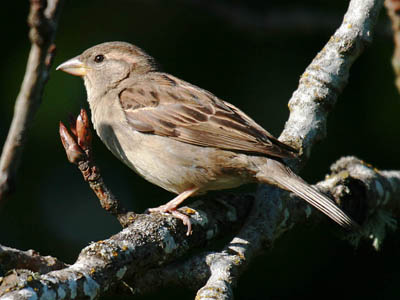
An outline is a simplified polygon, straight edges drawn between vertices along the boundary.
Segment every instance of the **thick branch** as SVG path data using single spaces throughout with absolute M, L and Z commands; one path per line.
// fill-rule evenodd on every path
M 290 116 L 280 137 L 281 140 L 302 150 L 302 161 L 291 162 L 292 167 L 298 170 L 306 161 L 310 157 L 311 147 L 326 136 L 327 116 L 335 104 L 339 95 L 347 83 L 350 68 L 353 63 L 372 40 L 372 32 L 380 10 L 383 4 L 383 0 L 352 0 L 341 25 L 322 50 L 307 68 L 301 77 L 298 88 L 294 93 L 289 102 Z M 198 291 L 196 299 L 207 299 L 211 296 L 215 299 L 233 299 L 232 288 L 235 284 L 239 274 L 255 254 L 273 243 L 274 240 L 296 223 L 299 218 L 303 219 L 307 216 L 306 209 L 302 215 L 299 209 L 293 210 L 289 208 L 288 203 L 282 201 L 284 192 L 266 186 L 260 188 L 253 211 L 241 232 L 232 242 L 236 246 L 227 248 L 237 254 L 232 255 L 220 256 L 215 260 L 216 266 L 211 265 L 211 276 L 206 285 Z M 295 205 L 304 206 L 303 202 Z
M 51 66 L 55 50 L 54 42 L 58 19 L 60 13 L 63 0 L 31 0 L 30 15 L 29 13 L 28 21 L 30 28 L 29 36 L 32 44 L 27 64 L 25 75 L 15 104 L 14 115 L 6 141 L 4 145 L 0 161 L 0 202 L 14 188 L 16 175 L 26 138 L 37 110 L 41 101 L 44 85 L 49 76 L 49 70 Z
M 352 0 L 341 25 L 325 46 L 317 55 L 302 75 L 297 89 L 293 94 L 289 102 L 290 115 L 280 139 L 293 145 L 297 148 L 303 150 L 303 162 L 310 157 L 311 146 L 326 137 L 327 118 L 336 103 L 338 97 L 347 84 L 350 68 L 354 62 L 361 54 L 366 46 L 372 42 L 372 32 L 384 0 Z
M 236 282 L 238 276 L 257 253 L 262 249 L 269 248 L 280 235 L 297 224 L 314 215 L 315 210 L 311 210 L 303 201 L 280 201 L 278 194 L 283 194 L 276 190 L 271 189 L 262 196 L 268 199 L 261 204 L 256 202 L 253 212 L 244 228 L 222 252 L 209 255 L 206 259 L 209 263 L 212 274 L 206 285 L 199 290 L 196 299 L 232 299 L 231 291 Z M 396 229 L 396 219 L 400 217 L 399 203 L 400 191 L 400 171 L 379 171 L 353 157 L 348 157 L 340 160 L 332 166 L 332 175 L 317 185 L 319 189 L 332 195 L 338 203 L 354 205 L 355 203 L 362 207 L 368 219 L 363 223 L 363 233 L 350 233 L 347 238 L 356 246 L 362 237 L 368 237 L 372 239 L 374 248 L 379 248 L 386 234 L 387 229 Z M 269 218 L 265 218 L 264 212 L 268 212 Z M 352 206 L 354 212 L 359 208 Z M 315 213 L 316 217 L 322 214 Z
M 82 250 L 76 262 L 67 268 L 42 275 L 33 275 L 29 272 L 22 272 L 14 286 L 6 288 L 9 292 L 4 295 L 0 299 L 27 299 L 31 297 L 49 297 L 45 299 L 81 299 L 98 297 L 126 276 L 142 276 L 148 269 L 173 260 L 185 254 L 189 250 L 203 245 L 208 241 L 218 236 L 232 232 L 232 228 L 236 228 L 241 225 L 252 204 L 251 198 L 244 196 L 232 196 L 205 203 L 201 200 L 191 206 L 197 211 L 191 216 L 194 232 L 190 237 L 185 236 L 186 231 L 181 221 L 169 216 L 162 216 L 158 214 L 146 215 L 137 215 L 134 223 L 109 239 L 94 243 Z
M 26 269 L 43 274 L 54 270 L 58 270 L 66 267 L 67 265 L 54 257 L 48 256 L 42 256 L 34 250 L 23 251 L 0 245 L 0 266 L 3 271 L 7 271 L 13 269 Z

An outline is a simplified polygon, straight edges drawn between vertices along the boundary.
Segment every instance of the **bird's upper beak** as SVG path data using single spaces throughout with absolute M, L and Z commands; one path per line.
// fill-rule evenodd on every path
M 78 56 L 77 56 L 59 65 L 56 69 L 57 70 L 61 70 L 72 75 L 76 76 L 80 76 L 82 77 L 86 75 L 88 68 L 79 58 Z

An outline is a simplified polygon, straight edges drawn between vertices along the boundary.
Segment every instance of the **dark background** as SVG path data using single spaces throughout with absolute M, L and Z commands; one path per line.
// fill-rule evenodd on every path
M 179 0 L 171 1 L 86 0 L 82 1 L 66 1 L 56 37 L 57 51 L 54 67 L 24 153 L 22 165 L 19 171 L 16 193 L 0 209 L 0 244 L 22 249 L 34 249 L 45 255 L 55 256 L 72 264 L 80 250 L 90 242 L 106 238 L 120 230 L 118 223 L 103 210 L 76 168 L 68 163 L 58 135 L 58 120 L 66 121 L 69 113 L 77 114 L 82 106 L 87 108 L 86 93 L 81 79 L 59 72 L 53 72 L 56 66 L 91 46 L 104 41 L 121 40 L 134 43 L 156 58 L 164 70 L 212 92 L 242 109 L 275 135 L 279 135 L 288 116 L 287 103 L 297 86 L 300 75 L 333 33 L 347 8 L 348 1 L 275 1 L 209 1 Z M 336 226 L 332 222 L 317 226 L 310 224 L 296 228 L 278 240 L 273 250 L 258 258 L 241 278 L 235 291 L 236 299 L 278 299 L 334 297 L 360 299 L 368 298 L 393 299 L 399 297 L 400 264 L 398 258 L 399 240 L 395 233 L 390 234 L 379 252 L 373 250 L 368 240 L 356 249 L 338 238 Z M 333 162 L 342 156 L 355 155 L 380 169 L 400 169 L 400 160 L 398 156 L 400 103 L 398 93 L 393 84 L 393 73 L 390 61 L 393 47 L 386 13 L 382 11 L 374 42 L 354 64 L 348 84 L 329 119 L 327 140 L 315 147 L 309 163 L 301 175 L 310 182 L 321 180 Z M 30 47 L 26 19 L 29 9 L 29 1 L 8 1 L 9 8 L 2 10 L 3 45 L 0 49 L 1 61 L 0 142 L 4 142 L 12 118 L 14 102 L 22 80 Z M 144 181 L 112 156 L 96 137 L 94 143 L 94 152 L 107 184 L 126 205 L 138 212 L 168 201 L 173 195 Z M 194 291 L 172 289 L 153 295 L 156 298 L 194 299 Z M 216 3 L 223 8 L 239 7 L 239 16 L 208 8 L 209 3 Z M 275 21 L 266 27 L 258 26 L 259 17 Z M 295 25 L 300 18 L 306 26 Z M 250 14 L 250 18 L 240 18 L 241 14 Z M 322 16 L 321 21 L 315 22 L 315 16 Z M 153 299 L 148 296 L 134 299 Z M 255 190 L 254 185 L 246 190 Z

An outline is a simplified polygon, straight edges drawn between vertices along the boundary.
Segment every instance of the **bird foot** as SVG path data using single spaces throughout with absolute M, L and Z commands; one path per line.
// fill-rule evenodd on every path
M 167 203 L 166 205 L 162 205 L 158 207 L 154 208 L 150 208 L 149 207 L 148 212 L 153 213 L 155 212 L 164 213 L 170 214 L 176 218 L 182 220 L 183 224 L 187 226 L 187 230 L 186 235 L 188 236 L 192 234 L 192 230 L 190 218 L 186 215 L 177 210 L 176 207 L 170 207 Z

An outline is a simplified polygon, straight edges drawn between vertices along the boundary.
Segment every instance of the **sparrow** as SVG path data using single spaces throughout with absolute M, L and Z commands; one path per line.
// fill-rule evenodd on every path
M 297 150 L 281 142 L 234 105 L 220 99 L 210 92 L 180 79 L 170 74 L 159 71 L 154 59 L 137 46 L 124 42 L 107 42 L 89 48 L 81 54 L 59 65 L 57 69 L 83 78 L 91 114 L 92 123 L 99 137 L 111 152 L 135 172 L 150 182 L 178 195 L 173 200 L 156 208 L 149 209 L 150 212 L 168 213 L 182 220 L 187 227 L 187 234 L 191 234 L 191 225 L 189 217 L 177 210 L 178 205 L 191 196 L 204 194 L 208 191 L 234 188 L 247 183 L 255 182 L 269 184 L 294 193 L 324 213 L 340 225 L 347 228 L 354 228 L 358 225 L 327 196 L 312 187 L 296 174 L 284 163 L 284 159 L 289 159 L 298 157 Z

